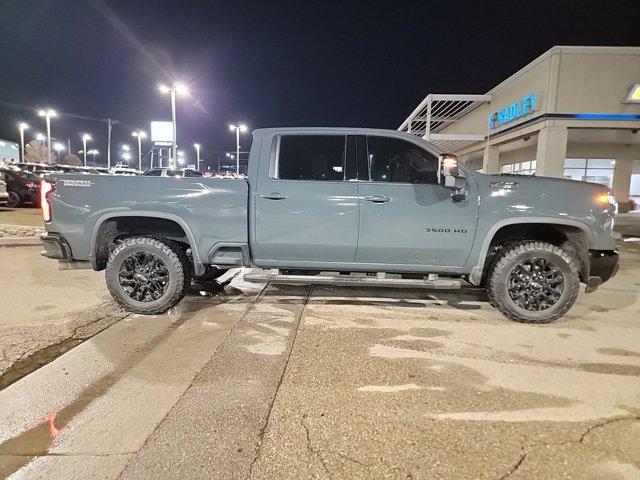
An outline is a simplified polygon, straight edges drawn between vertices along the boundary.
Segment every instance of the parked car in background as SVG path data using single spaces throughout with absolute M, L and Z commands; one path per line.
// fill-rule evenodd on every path
M 1 178 L 6 184 L 6 188 L 8 195 L 7 206 L 13 208 L 22 206 L 25 204 L 39 205 L 39 196 L 41 180 L 39 176 L 27 171 L 17 171 L 9 169 L 0 166 L 0 172 Z
M 110 170 L 110 173 L 116 175 L 141 175 L 143 172 L 140 171 L 132 168 L 127 165 L 123 165 L 119 164 L 121 165 L 117 165 Z
M 4 180 L 0 179 L 0 206 L 6 206 L 9 196 L 6 187 L 6 183 Z M 2 177 L 2 173 L 0 173 L 0 177 Z
M 203 177 L 202 173 L 196 170 L 187 168 L 182 169 L 166 168 L 154 168 L 143 173 L 144 176 L 176 177 Z

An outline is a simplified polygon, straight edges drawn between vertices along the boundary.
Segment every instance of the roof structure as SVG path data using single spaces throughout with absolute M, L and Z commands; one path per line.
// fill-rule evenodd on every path
M 491 95 L 428 94 L 400 126 L 398 130 L 417 135 L 433 143 L 442 150 L 453 152 L 473 143 L 486 140 L 486 135 L 458 134 L 449 134 L 439 133 L 448 126 L 479 106 L 491 100 Z

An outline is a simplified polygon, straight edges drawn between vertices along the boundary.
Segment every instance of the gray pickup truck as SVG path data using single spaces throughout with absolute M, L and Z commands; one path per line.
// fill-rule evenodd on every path
M 43 254 L 73 267 L 85 265 L 106 272 L 106 283 L 114 298 L 132 312 L 155 315 L 169 309 L 182 299 L 192 279 L 213 280 L 230 267 L 254 267 L 245 279 L 255 282 L 382 286 L 408 288 L 458 288 L 464 284 L 486 288 L 492 304 L 507 317 L 519 322 L 544 323 L 560 318 L 574 303 L 582 281 L 589 293 L 617 272 L 618 258 L 611 233 L 617 204 L 608 189 L 600 185 L 559 179 L 482 174 L 467 168 L 423 139 L 396 131 L 352 128 L 279 128 L 254 130 L 247 179 L 229 179 L 52 175 L 42 186 L 42 204 L 46 230 Z

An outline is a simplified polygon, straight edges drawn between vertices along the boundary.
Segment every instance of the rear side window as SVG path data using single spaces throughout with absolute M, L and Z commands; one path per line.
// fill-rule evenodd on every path
M 367 142 L 371 181 L 399 183 L 428 184 L 437 184 L 437 176 L 438 160 L 435 155 L 410 142 L 400 139 L 385 137 L 367 136 Z
M 340 181 L 344 180 L 346 145 L 346 135 L 282 135 L 280 139 L 278 162 L 278 179 Z

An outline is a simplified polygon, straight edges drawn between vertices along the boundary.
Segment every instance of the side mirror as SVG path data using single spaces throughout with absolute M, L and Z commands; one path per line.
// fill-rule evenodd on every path
M 451 190 L 451 199 L 454 201 L 460 201 L 466 199 L 466 192 L 467 182 L 466 178 L 460 175 L 458 167 L 458 160 L 456 156 L 451 154 L 444 154 L 439 156 L 438 171 L 438 182 L 445 188 Z

